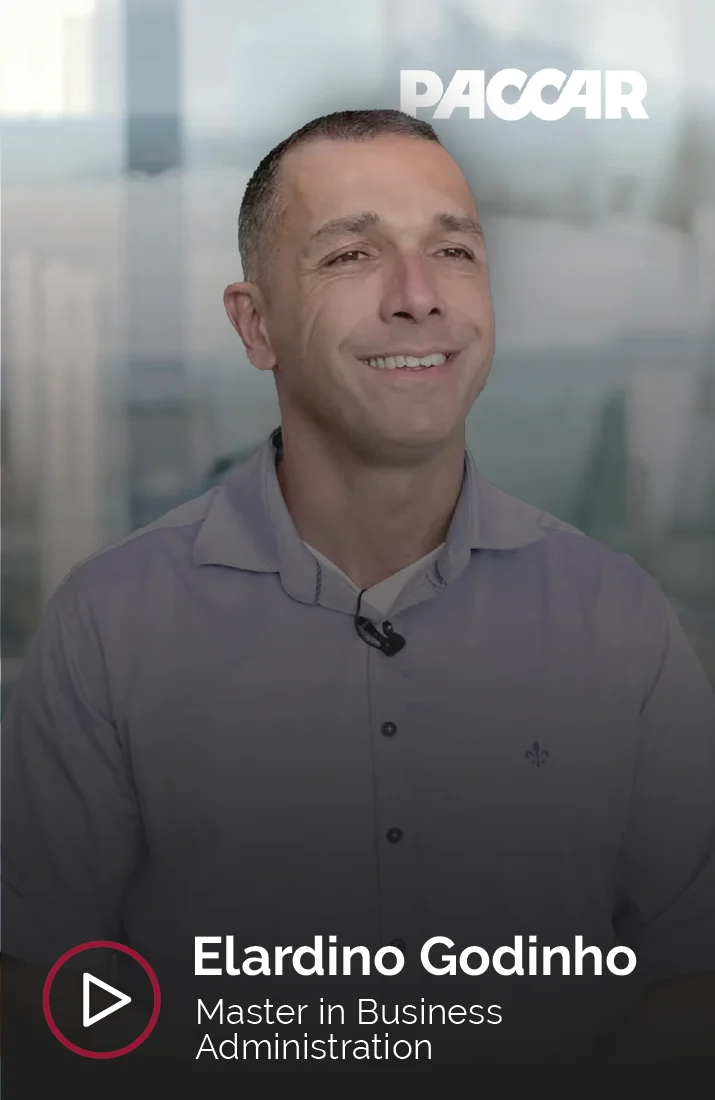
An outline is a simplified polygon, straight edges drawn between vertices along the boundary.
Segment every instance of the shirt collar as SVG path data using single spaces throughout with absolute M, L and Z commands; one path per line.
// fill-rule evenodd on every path
M 276 473 L 276 466 L 282 450 L 281 428 L 277 428 L 252 457 L 231 473 L 217 490 L 195 541 L 193 559 L 196 565 L 219 565 L 256 572 L 279 572 L 287 590 L 301 599 L 317 603 L 316 586 L 316 560 L 304 544 L 285 503 Z M 554 524 L 551 516 L 498 488 L 480 474 L 470 451 L 466 448 L 464 480 L 444 547 L 437 561 L 437 569 L 446 583 L 464 569 L 472 550 L 514 550 L 542 539 L 545 528 Z

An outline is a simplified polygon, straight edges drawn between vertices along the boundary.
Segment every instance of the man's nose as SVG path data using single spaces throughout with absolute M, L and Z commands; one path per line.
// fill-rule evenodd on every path
M 381 319 L 387 323 L 398 317 L 418 323 L 423 323 L 430 315 L 440 316 L 444 314 L 444 303 L 438 290 L 435 273 L 430 271 L 428 264 L 424 257 L 416 255 L 397 257 L 391 267 L 381 304 Z

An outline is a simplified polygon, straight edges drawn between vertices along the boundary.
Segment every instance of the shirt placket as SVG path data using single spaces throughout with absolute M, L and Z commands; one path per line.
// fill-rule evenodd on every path
M 406 958 L 405 975 L 414 969 L 413 954 L 417 951 L 415 910 L 417 859 L 414 822 L 415 794 L 410 758 L 405 691 L 407 683 L 405 650 L 389 658 L 375 648 L 369 653 L 368 668 L 370 704 L 369 710 L 370 732 L 374 765 L 375 801 L 375 842 L 380 900 L 381 943 L 399 948 Z M 388 956 L 385 963 L 391 967 L 392 959 Z

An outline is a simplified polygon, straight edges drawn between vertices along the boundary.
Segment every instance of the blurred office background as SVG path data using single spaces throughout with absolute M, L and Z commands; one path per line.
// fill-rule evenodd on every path
M 480 201 L 490 253 L 499 347 L 490 380 L 468 421 L 469 441 L 482 471 L 493 481 L 638 559 L 664 586 L 715 684 L 715 74 L 709 49 L 715 40 L 713 0 L 195 0 L 0 0 L 0 154 L 2 322 L 2 682 L 9 689 L 50 593 L 75 562 L 199 492 L 233 461 L 251 453 L 278 420 L 271 379 L 252 369 L 222 309 L 222 288 L 241 275 L 236 242 L 236 216 L 245 183 L 260 157 L 291 130 L 319 113 L 346 107 L 399 105 L 399 69 L 432 68 L 447 83 L 455 69 L 625 68 L 641 70 L 649 81 L 649 121 L 585 121 L 579 111 L 560 122 L 451 119 L 436 125 L 445 143 L 460 159 Z

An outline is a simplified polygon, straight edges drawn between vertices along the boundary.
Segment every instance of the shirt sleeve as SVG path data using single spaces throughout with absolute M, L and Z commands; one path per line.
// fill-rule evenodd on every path
M 52 599 L 7 703 L 2 728 L 2 810 L 3 952 L 26 962 L 51 963 L 72 946 L 95 939 L 121 940 L 123 898 L 136 867 L 143 836 L 141 821 L 128 760 L 112 719 L 106 673 L 89 606 L 69 578 Z
M 715 971 L 715 698 L 705 673 L 671 607 L 659 591 L 660 623 L 655 632 L 660 660 L 640 706 L 640 731 L 629 818 L 618 864 L 616 894 L 621 916 L 621 938 L 635 950 L 640 975 L 647 983 L 690 974 Z

